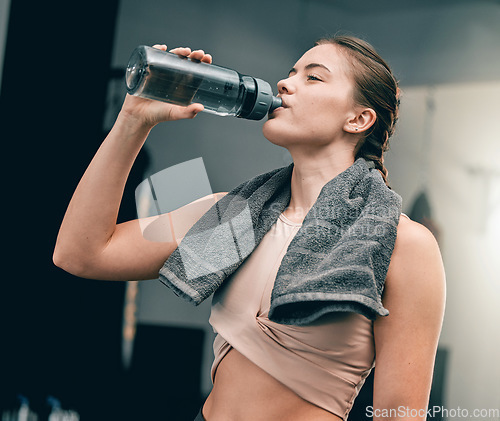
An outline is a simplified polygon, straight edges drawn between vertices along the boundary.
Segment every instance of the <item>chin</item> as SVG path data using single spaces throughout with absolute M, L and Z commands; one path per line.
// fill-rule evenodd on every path
M 265 123 L 262 130 L 264 137 L 274 144 L 279 146 L 286 147 L 292 140 L 294 136 L 290 135 L 279 122 L 273 119 L 268 119 Z

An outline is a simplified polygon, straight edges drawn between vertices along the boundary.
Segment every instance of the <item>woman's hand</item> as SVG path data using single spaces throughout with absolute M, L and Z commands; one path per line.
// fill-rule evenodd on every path
M 127 94 L 121 112 L 121 116 L 135 121 L 145 126 L 150 128 L 163 121 L 169 121 L 194 118 L 198 113 L 204 109 L 203 104 L 194 103 L 187 106 L 180 106 L 138 97 Z M 210 54 L 206 54 L 203 50 L 197 50 L 193 51 L 187 47 L 179 47 L 170 50 L 171 53 L 208 63 L 212 63 L 212 58 Z M 167 51 L 167 46 L 157 44 L 152 47 L 163 51 Z

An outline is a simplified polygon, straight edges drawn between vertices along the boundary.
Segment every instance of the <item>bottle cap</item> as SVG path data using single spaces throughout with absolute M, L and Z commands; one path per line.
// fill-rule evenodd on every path
M 254 78 L 256 84 L 257 92 L 255 104 L 248 116 L 245 116 L 246 119 L 257 120 L 261 120 L 269 112 L 271 107 L 279 102 L 279 105 L 273 107 L 276 108 L 281 104 L 281 99 L 274 97 L 272 91 L 271 87 L 269 83 L 263 80 L 256 78 Z

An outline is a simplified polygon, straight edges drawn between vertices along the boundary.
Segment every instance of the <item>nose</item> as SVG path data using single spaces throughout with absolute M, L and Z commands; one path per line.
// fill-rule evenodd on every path
M 290 78 L 286 78 L 281 80 L 280 80 L 277 85 L 278 91 L 281 94 L 289 94 L 293 92 L 293 87 L 291 83 L 290 82 Z

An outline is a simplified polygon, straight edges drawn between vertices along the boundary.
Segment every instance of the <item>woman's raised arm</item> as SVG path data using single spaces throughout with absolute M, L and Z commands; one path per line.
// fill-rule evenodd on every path
M 131 221 L 120 225 L 116 224 L 118 212 L 125 184 L 133 164 L 151 129 L 160 122 L 191 118 L 195 117 L 204 107 L 200 104 L 193 104 L 183 107 L 131 96 L 127 95 L 119 115 L 112 129 L 100 147 L 75 190 L 61 225 L 53 256 L 54 263 L 63 269 L 78 276 L 97 279 L 124 280 L 157 278 L 159 268 L 177 245 L 174 240 L 162 242 L 149 241 L 143 237 L 138 221 Z M 192 51 L 188 48 L 177 48 L 170 52 L 211 63 L 211 56 L 200 50 Z M 166 50 L 166 45 L 155 45 L 155 48 Z

